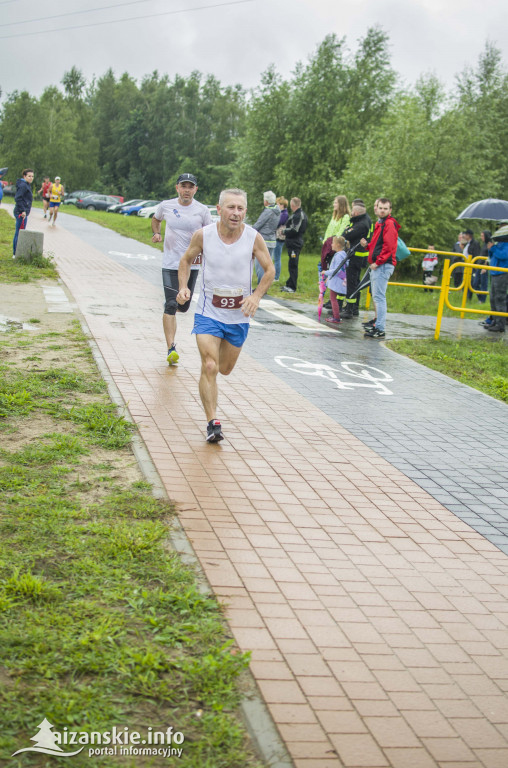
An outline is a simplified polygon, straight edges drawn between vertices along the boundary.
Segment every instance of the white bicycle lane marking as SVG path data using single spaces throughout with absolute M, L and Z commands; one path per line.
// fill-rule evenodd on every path
M 375 367 L 352 361 L 345 361 L 340 363 L 341 369 L 335 368 L 327 364 L 313 363 L 295 357 L 283 356 L 278 356 L 273 359 L 283 367 L 305 375 L 316 376 L 330 380 L 338 389 L 347 390 L 356 387 L 368 387 L 374 389 L 379 395 L 393 395 L 392 391 L 381 382 L 390 382 L 394 380 L 391 375 Z M 362 381 L 357 381 L 338 378 L 337 373 L 344 374 Z
M 144 253 L 133 254 L 125 252 L 116 251 L 108 251 L 108 255 L 121 256 L 130 259 L 136 259 L 145 261 L 154 260 L 158 257 L 153 254 L 142 254 Z
M 264 298 L 260 300 L 259 308 L 273 315 L 283 322 L 289 323 L 305 331 L 318 331 L 326 333 L 341 333 L 337 330 L 329 327 L 324 323 L 321 323 L 300 313 L 282 306 L 272 300 Z

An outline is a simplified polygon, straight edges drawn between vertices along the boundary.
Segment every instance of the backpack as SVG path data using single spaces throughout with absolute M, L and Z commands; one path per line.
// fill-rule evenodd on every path
M 402 239 L 402 238 L 398 237 L 397 244 L 396 261 L 399 262 L 407 258 L 411 254 L 408 248 Z

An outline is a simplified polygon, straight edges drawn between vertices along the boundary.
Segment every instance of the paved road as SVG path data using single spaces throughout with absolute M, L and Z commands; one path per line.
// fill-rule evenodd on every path
M 358 321 L 345 321 L 339 332 L 317 325 L 314 307 L 269 298 L 265 300 L 250 333 L 247 347 L 249 354 L 396 467 L 447 508 L 508 554 L 508 407 L 498 401 L 398 355 L 373 340 L 364 338 Z M 161 252 L 77 217 L 61 215 L 61 224 L 87 243 L 157 287 L 160 283 Z M 408 337 L 433 335 L 434 318 L 409 318 L 391 314 L 388 327 L 394 335 Z M 445 334 L 484 335 L 476 321 L 446 321 Z M 338 442 L 336 458 L 341 456 L 343 448 Z
M 500 768 L 508 765 L 508 684 L 507 611 L 508 557 L 485 536 L 500 537 L 500 520 L 485 533 L 478 533 L 435 499 L 445 491 L 462 516 L 471 512 L 473 502 L 459 498 L 464 489 L 483 505 L 472 522 L 484 525 L 507 486 L 502 475 L 488 476 L 489 444 L 471 438 L 470 418 L 481 413 L 490 442 L 505 434 L 507 407 L 395 355 L 361 336 L 354 325 L 337 335 L 315 324 L 314 310 L 271 300 L 264 304 L 233 374 L 220 381 L 220 410 L 227 439 L 213 447 L 204 441 L 204 418 L 198 394 L 199 356 L 191 335 L 191 315 L 180 320 L 181 366 L 167 367 L 161 335 L 159 265 L 151 250 L 75 220 L 68 227 L 80 227 L 80 238 L 65 230 L 63 225 L 47 231 L 46 248 L 54 250 L 62 279 L 85 319 L 106 366 L 129 409 L 209 583 L 224 608 L 238 648 L 252 652 L 250 668 L 291 759 L 275 748 L 267 762 L 273 768 Z M 34 218 L 33 228 L 44 229 L 44 222 Z M 496 449 L 499 467 L 507 463 Z M 95 248 L 82 241 L 93 236 Z

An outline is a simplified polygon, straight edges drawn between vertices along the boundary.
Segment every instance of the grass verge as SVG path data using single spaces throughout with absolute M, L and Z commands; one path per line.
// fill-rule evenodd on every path
M 4 210 L 0 209 L 0 283 L 26 283 L 41 278 L 56 278 L 57 274 L 51 255 L 41 256 L 36 256 L 30 263 L 12 258 L 12 244 L 15 226 L 13 218 Z
M 183 752 L 177 764 L 183 768 L 234 768 L 259 766 L 237 713 L 247 655 L 236 653 L 215 600 L 201 593 L 195 574 L 167 545 L 167 531 L 173 511 L 171 503 L 155 499 L 141 476 L 130 447 L 132 425 L 113 409 L 79 326 L 75 324 L 65 332 L 7 332 L 0 337 L 0 541 L 0 704 L 3 726 L 0 736 L 0 753 L 6 756 L 30 746 L 44 717 L 58 731 L 103 732 L 115 727 L 146 733 L 149 727 L 162 732 L 170 726 L 184 734 Z M 93 757 L 94 766 L 167 766 L 168 757 L 106 755 Z M 62 760 L 35 752 L 24 752 L 9 760 L 11 766 L 45 766 Z M 91 766 L 87 748 L 71 759 L 74 766 Z
M 508 345 L 498 343 L 487 343 L 483 339 L 475 340 L 461 338 L 459 341 L 447 339 L 424 339 L 394 340 L 387 343 L 389 348 L 414 360 L 498 399 L 508 403 Z

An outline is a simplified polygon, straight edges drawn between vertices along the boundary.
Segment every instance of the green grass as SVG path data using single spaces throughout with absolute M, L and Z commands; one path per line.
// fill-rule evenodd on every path
M 418 339 L 389 341 L 387 345 L 390 349 L 407 356 L 428 367 L 438 371 L 498 399 L 508 403 L 508 348 L 507 344 L 487 343 L 483 340 L 472 340 L 463 338 L 459 340 L 450 340 Z
M 9 332 L 0 336 L 0 432 L 3 436 L 0 457 L 0 700 L 3 726 L 0 736 L 0 750 L 5 756 L 27 746 L 45 716 L 56 730 L 105 731 L 116 725 L 139 731 L 166 729 L 170 725 L 185 735 L 184 752 L 177 764 L 183 768 L 252 768 L 259 765 L 236 713 L 242 690 L 238 683 L 248 663 L 248 656 L 235 652 L 216 601 L 202 592 L 195 574 L 168 545 L 168 524 L 174 511 L 170 502 L 154 498 L 149 485 L 138 475 L 133 481 L 124 480 L 124 466 L 136 464 L 129 445 L 133 427 L 117 414 L 106 395 L 105 387 L 91 359 L 86 341 L 77 323 L 65 333 Z M 167 758 L 93 757 L 94 766 L 167 766 Z M 50 765 L 47 756 L 28 752 L 12 758 L 8 764 L 17 767 Z M 53 368 L 51 361 L 57 347 L 74 365 Z M 72 759 L 74 766 L 90 766 L 87 749 Z M 36 419 L 44 420 L 38 429 Z
M 27 262 L 12 258 L 12 243 L 15 228 L 14 219 L 4 210 L 0 209 L 0 283 L 25 283 L 41 278 L 57 278 L 57 273 L 50 255 L 43 256 L 39 255 L 35 256 L 31 262 Z
M 106 211 L 90 211 L 76 208 L 74 205 L 63 205 L 60 209 L 60 213 L 66 213 L 86 219 L 94 222 L 112 230 L 124 236 L 129 237 L 162 251 L 163 247 L 163 243 L 152 243 L 152 239 L 151 220 L 136 216 L 138 215 L 126 216 L 115 213 L 110 213 Z

